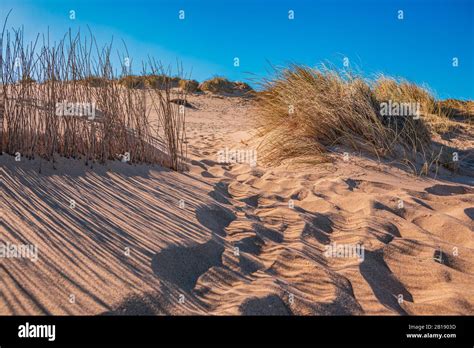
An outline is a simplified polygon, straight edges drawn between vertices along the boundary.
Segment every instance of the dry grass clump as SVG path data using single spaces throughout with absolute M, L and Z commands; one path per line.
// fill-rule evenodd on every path
M 122 77 L 118 80 L 119 84 L 127 88 L 134 89 L 141 89 L 145 88 L 146 84 L 145 78 L 144 76 L 140 76 L 128 75 L 129 76 L 124 76 Z
M 237 82 L 234 82 L 234 90 L 236 90 L 242 92 L 251 92 L 253 89 L 247 83 L 239 81 L 235 81 Z
M 179 77 L 173 77 L 162 74 L 146 74 L 141 76 L 132 75 L 124 76 L 119 79 L 119 83 L 125 87 L 133 89 L 143 89 L 147 88 L 152 89 L 159 89 L 163 90 L 167 88 L 174 88 L 178 87 L 181 80 Z
M 247 83 L 237 81 L 233 82 L 223 77 L 215 77 L 205 81 L 200 84 L 199 87 L 202 91 L 206 91 L 217 94 L 234 95 L 244 96 L 253 90 Z
M 102 77 L 94 76 L 89 76 L 82 79 L 77 80 L 78 83 L 84 85 L 91 87 L 105 87 L 110 81 L 107 79 Z
M 416 102 L 420 103 L 421 111 L 422 114 L 433 114 L 436 110 L 436 102 L 430 91 L 428 89 L 402 79 L 396 79 L 384 76 L 380 76 L 374 83 L 373 90 L 376 98 L 379 102 L 391 100 L 392 102 L 407 103 Z
M 428 89 L 406 81 L 401 79 L 397 79 L 381 76 L 375 81 L 373 89 L 375 96 L 379 102 L 388 101 L 405 103 L 414 102 L 418 102 L 421 110 L 421 117 L 423 117 L 426 125 L 431 131 L 442 135 L 443 134 L 455 131 L 458 126 L 452 119 L 456 118 L 466 119 L 470 121 L 474 119 L 474 102 L 450 99 L 443 101 L 436 100 Z
M 437 107 L 440 112 L 450 118 L 462 118 L 467 119 L 470 121 L 474 121 L 474 101 L 467 101 L 452 99 L 448 99 L 437 102 Z
M 379 109 L 379 113 L 382 103 L 389 103 L 410 104 L 419 106 L 418 110 L 419 114 L 415 116 L 382 116 L 384 123 L 394 130 L 396 134 L 411 146 L 412 146 L 415 152 L 426 151 L 426 146 L 430 144 L 431 140 L 431 136 L 426 123 L 426 115 L 432 115 L 435 110 L 435 99 L 427 89 L 402 79 L 396 79 L 384 76 L 380 76 L 371 87 Z
M 185 111 L 171 101 L 169 85 L 164 84 L 164 90 L 147 90 L 135 88 L 142 85 L 142 80 L 131 73 L 131 67 L 122 66 L 122 75 L 117 77 L 111 62 L 112 46 L 98 47 L 93 36 L 83 40 L 79 34 L 73 36 L 70 32 L 59 42 L 51 45 L 46 39 L 25 45 L 23 30 L 5 31 L 6 20 L 0 39 L 0 108 L 1 134 L 0 151 L 13 155 L 20 154 L 22 159 L 38 157 L 55 162 L 57 156 L 84 158 L 87 164 L 96 161 L 103 162 L 116 159 L 125 159 L 132 163 L 158 163 L 177 170 L 182 169 L 184 157 Z M 152 60 L 150 64 L 153 74 L 164 74 L 166 69 Z M 156 122 L 149 117 L 153 107 L 159 117 Z M 155 103 L 150 107 L 149 99 Z
M 214 78 L 204 81 L 199 85 L 199 89 L 203 90 L 204 91 L 208 91 L 214 93 L 231 93 L 233 92 L 234 84 L 230 81 L 227 79 L 223 77 L 214 77 Z
M 194 93 L 199 91 L 199 82 L 195 80 L 189 80 L 183 79 L 179 81 L 179 87 L 183 90 L 190 93 Z
M 151 74 L 143 77 L 144 81 L 144 84 L 148 87 L 154 89 L 160 89 L 164 90 L 170 88 L 175 88 L 179 87 L 179 86 L 181 79 L 180 77 L 173 77 L 163 74 Z
M 381 115 L 379 100 L 368 82 L 358 77 L 350 75 L 344 76 L 333 70 L 325 69 L 315 69 L 294 65 L 287 69 L 277 70 L 275 78 L 263 82 L 263 91 L 258 93 L 256 112 L 260 125 L 260 129 L 263 136 L 262 148 L 265 160 L 273 162 L 296 157 L 316 156 L 323 157 L 332 145 L 344 145 L 356 150 L 371 153 L 381 157 L 391 157 L 403 159 L 416 158 L 419 153 L 426 156 L 430 149 L 430 135 L 421 118 L 416 120 L 409 117 L 386 117 Z M 379 84 L 378 97 L 382 99 L 383 94 L 389 89 L 403 94 L 405 87 L 400 91 L 390 82 L 385 82 L 382 89 Z M 415 97 L 418 91 L 410 87 L 409 91 Z

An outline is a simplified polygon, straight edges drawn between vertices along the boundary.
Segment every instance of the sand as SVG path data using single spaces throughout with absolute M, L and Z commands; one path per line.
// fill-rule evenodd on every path
M 474 314 L 474 199 L 473 176 L 443 172 L 438 178 L 417 177 L 402 168 L 353 153 L 345 162 L 339 152 L 332 155 L 330 163 L 270 166 L 241 163 L 218 163 L 218 153 L 226 149 L 253 150 L 258 144 L 253 131 L 251 100 L 203 95 L 191 97 L 187 118 L 189 172 L 177 173 L 160 167 L 111 162 L 90 168 L 79 160 L 59 159 L 55 165 L 37 160 L 16 162 L 12 156 L 1 155 L 2 185 L 0 243 L 37 245 L 38 259 L 0 258 L 0 315 L 44 314 L 65 315 L 117 314 L 228 315 L 369 315 Z M 338 247 L 360 247 L 358 254 L 337 253 Z M 334 254 L 326 254 L 329 246 L 337 250 Z

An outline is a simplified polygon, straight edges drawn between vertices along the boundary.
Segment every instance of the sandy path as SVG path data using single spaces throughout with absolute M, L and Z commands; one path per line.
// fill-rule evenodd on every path
M 474 242 L 473 237 L 474 191 L 467 178 L 433 180 L 416 178 L 404 171 L 355 156 L 346 162 L 341 160 L 316 166 L 267 168 L 259 165 L 217 163 L 217 152 L 224 149 L 248 149 L 252 147 L 249 101 L 198 96 L 189 100 L 197 108 L 188 112 L 188 127 L 190 171 L 181 175 L 161 168 L 112 163 L 91 169 L 78 162 L 61 160 L 56 171 L 44 163 L 38 175 L 39 162 L 17 162 L 2 155 L 4 223 L 0 232 L 2 242 L 38 244 L 40 256 L 38 261 L 7 259 L 0 260 L 0 314 L 95 314 L 105 312 L 136 314 L 472 314 L 474 310 Z M 353 257 L 326 257 L 325 247 L 336 245 L 363 245 L 363 260 Z M 76 200 L 76 208 L 69 208 L 70 199 Z

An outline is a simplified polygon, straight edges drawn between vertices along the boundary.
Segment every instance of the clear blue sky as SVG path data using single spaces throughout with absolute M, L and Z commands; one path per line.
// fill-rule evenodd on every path
M 342 69 L 343 57 L 348 57 L 352 66 L 356 66 L 368 76 L 378 73 L 404 77 L 411 81 L 428 84 L 442 98 L 474 99 L 474 0 L 243 0 L 24 0 L 2 0 L 0 4 L 0 17 L 4 17 L 9 9 L 14 9 L 9 21 L 9 28 L 23 25 L 28 38 L 37 32 L 46 32 L 48 26 L 52 36 L 58 38 L 70 28 L 84 30 L 89 26 L 94 32 L 99 42 L 105 43 L 114 37 L 115 47 L 119 48 L 121 39 L 125 39 L 137 73 L 140 67 L 137 63 L 149 54 L 167 63 L 174 63 L 177 58 L 182 61 L 187 72 L 192 69 L 192 77 L 201 80 L 217 75 L 223 75 L 231 79 L 247 80 L 252 72 L 260 77 L 268 74 L 269 62 L 277 66 L 292 62 L 313 66 L 328 60 Z M 240 57 L 240 68 L 233 67 L 233 57 Z M 178 10 L 185 10 L 185 20 L 178 20 Z M 287 14 L 290 9 L 295 11 L 295 20 L 289 20 Z M 397 19 L 397 10 L 404 10 L 404 20 Z M 453 56 L 459 58 L 459 65 L 456 69 L 452 65 Z M 69 10 L 75 10 L 76 20 L 69 19 Z

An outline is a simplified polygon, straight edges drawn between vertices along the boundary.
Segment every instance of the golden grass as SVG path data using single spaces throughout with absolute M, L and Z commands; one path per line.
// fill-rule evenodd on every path
M 183 79 L 179 81 L 179 87 L 183 90 L 187 92 L 192 93 L 199 91 L 199 82 L 195 80 L 189 80 Z
M 244 96 L 252 92 L 252 89 L 247 83 L 238 81 L 233 82 L 223 77 L 214 77 L 214 78 L 207 80 L 203 82 L 199 85 L 199 89 L 213 93 L 220 94 L 237 94 L 241 96 Z
M 108 83 L 109 85 L 110 81 L 104 78 L 96 76 L 88 76 L 82 79 L 78 79 L 77 82 L 80 84 L 91 87 L 105 87 Z
M 204 91 L 208 91 L 214 93 L 232 93 L 233 91 L 234 86 L 232 82 L 227 79 L 223 77 L 214 77 L 214 78 L 204 81 L 199 85 L 199 88 Z
M 381 157 L 389 157 L 407 161 L 415 161 L 420 154 L 428 165 L 432 157 L 430 133 L 422 118 L 380 116 L 380 101 L 390 99 L 405 101 L 422 101 L 425 109 L 431 106 L 431 97 L 428 93 L 414 85 L 385 78 L 381 79 L 372 85 L 356 75 L 343 75 L 327 68 L 315 69 L 302 66 L 293 65 L 288 68 L 277 70 L 275 78 L 263 81 L 262 85 L 263 89 L 258 95 L 255 110 L 263 139 L 261 147 L 263 161 L 275 162 L 302 157 L 325 157 L 331 146 L 340 145 Z
M 174 88 L 178 87 L 181 80 L 181 78 L 168 76 L 164 74 L 146 74 L 144 75 L 129 75 L 121 77 L 118 82 L 125 87 L 133 89 L 145 89 L 143 88 L 157 89 Z
M 451 99 L 440 101 L 437 102 L 437 112 L 445 115 L 450 118 L 458 118 L 467 119 L 470 123 L 474 122 L 474 101 L 466 101 Z
M 460 117 L 471 121 L 474 120 L 474 102 L 469 102 L 450 99 L 443 101 L 437 101 L 427 87 L 419 86 L 402 79 L 397 79 L 381 76 L 374 82 L 373 90 L 376 97 L 380 102 L 390 100 L 398 102 L 416 102 L 420 103 L 421 111 L 421 116 L 424 120 L 424 122 L 431 132 L 436 133 L 441 135 L 455 131 L 459 125 L 451 119 Z
M 420 103 L 422 114 L 433 114 L 436 110 L 436 102 L 432 94 L 428 89 L 402 79 L 396 79 L 384 76 L 381 75 L 375 82 L 372 89 L 376 99 L 380 101 L 384 101 L 391 100 L 395 102 L 416 102 Z

